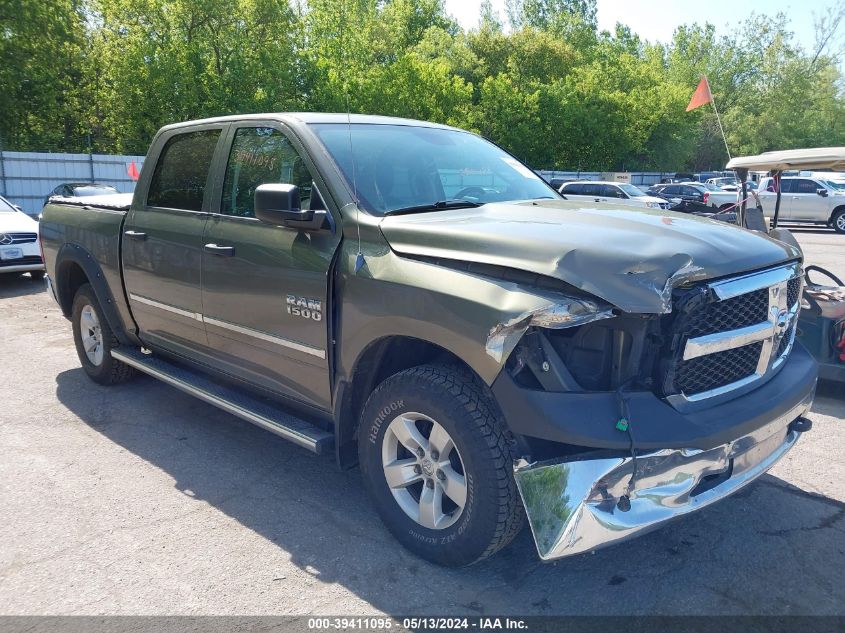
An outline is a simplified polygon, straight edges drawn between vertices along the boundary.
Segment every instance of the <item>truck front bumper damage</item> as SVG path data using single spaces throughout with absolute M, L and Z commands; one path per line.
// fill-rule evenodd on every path
M 521 459 L 514 464 L 515 477 L 541 560 L 551 560 L 585 552 L 620 542 L 656 528 L 666 522 L 707 506 L 735 492 L 767 471 L 795 444 L 800 433 L 809 428 L 810 423 L 801 417 L 811 408 L 811 393 L 805 400 L 770 423 L 736 440 L 708 449 L 661 449 L 643 455 L 568 461 L 564 460 L 530 464 Z

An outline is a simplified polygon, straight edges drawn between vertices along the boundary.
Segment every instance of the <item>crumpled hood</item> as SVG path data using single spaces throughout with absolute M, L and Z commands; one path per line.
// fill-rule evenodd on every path
M 671 309 L 671 289 L 684 282 L 722 277 L 771 266 L 802 257 L 798 249 L 765 236 L 724 223 L 681 213 L 626 207 L 591 207 L 578 202 L 550 200 L 487 204 L 479 208 L 384 217 L 379 226 L 391 247 L 397 253 L 491 264 L 524 270 L 556 278 L 604 300 L 628 313 L 668 313 Z

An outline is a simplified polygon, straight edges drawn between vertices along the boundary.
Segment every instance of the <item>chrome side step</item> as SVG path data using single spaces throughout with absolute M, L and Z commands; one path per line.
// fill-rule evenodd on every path
M 218 384 L 202 373 L 172 363 L 164 359 L 132 349 L 118 348 L 111 351 L 113 357 L 182 391 L 269 431 L 318 454 L 330 452 L 334 445 L 334 438 L 332 434 L 280 409 L 272 403 L 225 385 Z

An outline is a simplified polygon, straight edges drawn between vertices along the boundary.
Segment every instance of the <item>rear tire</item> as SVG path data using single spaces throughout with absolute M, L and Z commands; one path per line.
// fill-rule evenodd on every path
M 509 543 L 524 525 L 524 513 L 512 473 L 514 442 L 484 385 L 470 372 L 449 366 L 427 365 L 402 371 L 385 380 L 370 396 L 363 411 L 358 441 L 359 459 L 366 486 L 380 516 L 388 529 L 401 544 L 420 557 L 437 564 L 456 567 L 469 565 L 491 555 Z
M 840 209 L 834 213 L 831 219 L 831 225 L 837 233 L 845 234 L 845 209 Z
M 113 358 L 110 351 L 120 345 L 105 318 L 96 296 L 90 284 L 84 284 L 78 290 L 74 298 L 71 318 L 74 340 L 78 356 L 85 372 L 94 382 L 105 385 L 117 384 L 128 380 L 136 374 L 135 369 Z

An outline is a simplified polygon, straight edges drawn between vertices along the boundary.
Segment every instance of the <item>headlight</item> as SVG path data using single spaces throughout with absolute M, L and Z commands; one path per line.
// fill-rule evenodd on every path
M 649 208 L 656 208 L 660 205 L 655 204 L 657 203 L 650 202 L 646 202 L 646 207 Z

